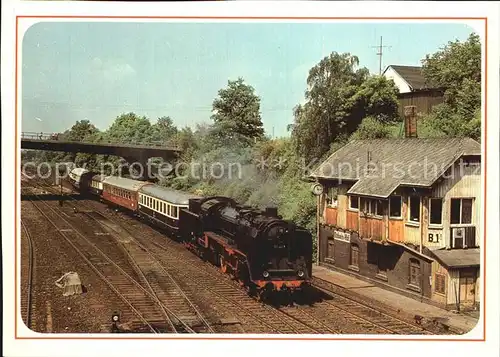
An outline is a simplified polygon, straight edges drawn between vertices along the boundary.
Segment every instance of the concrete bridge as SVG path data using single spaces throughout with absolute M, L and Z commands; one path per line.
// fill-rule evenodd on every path
M 96 143 L 72 141 L 67 141 L 63 139 L 57 134 L 27 132 L 23 132 L 21 136 L 21 148 L 26 149 L 71 152 L 77 153 L 80 152 L 96 154 L 111 155 L 134 159 L 137 161 L 142 162 L 146 159 L 153 157 L 160 157 L 167 160 L 177 157 L 182 151 L 180 148 L 163 142 L 135 142 L 131 141 L 125 144 L 121 143 Z
M 135 142 L 131 141 L 127 143 L 98 143 L 71 141 L 67 141 L 59 134 L 27 132 L 21 132 L 21 149 L 44 150 L 50 151 L 69 152 L 77 153 L 79 152 L 95 154 L 120 156 L 125 159 L 129 164 L 137 162 L 143 165 L 147 163 L 149 158 L 158 157 L 163 158 L 165 161 L 170 162 L 176 159 L 182 151 L 179 147 L 163 142 Z

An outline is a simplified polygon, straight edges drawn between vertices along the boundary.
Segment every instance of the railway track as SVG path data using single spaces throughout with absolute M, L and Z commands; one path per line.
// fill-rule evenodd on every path
M 333 296 L 333 300 L 324 300 L 314 306 L 276 307 L 260 304 L 254 299 L 248 296 L 242 288 L 224 275 L 220 274 L 214 266 L 200 260 L 173 241 L 163 239 L 161 244 L 154 238 L 142 231 L 137 234 L 129 233 L 125 228 L 120 228 L 121 232 L 126 231 L 128 235 L 136 241 L 143 257 L 138 259 L 147 265 L 151 265 L 151 259 L 161 265 L 156 269 L 168 276 L 175 275 L 183 287 L 179 290 L 203 291 L 215 306 L 223 306 L 227 313 L 238 318 L 234 325 L 239 327 L 233 332 L 262 333 L 297 333 L 301 334 L 330 333 L 336 334 L 341 333 L 412 334 L 431 334 L 431 332 L 421 327 L 396 318 L 367 305 L 337 294 L 321 286 L 315 278 L 317 288 Z M 97 215 L 111 222 L 116 219 L 101 211 L 96 211 L 95 206 L 98 202 L 92 201 L 89 215 L 94 215 L 95 220 Z M 206 269 L 200 269 L 200 263 L 204 265 Z M 182 261 L 182 270 L 178 267 Z M 139 252 L 134 252 L 139 257 Z M 79 201 L 80 206 L 84 203 Z M 127 223 L 132 226 L 136 224 Z
M 387 314 L 368 305 L 360 302 L 341 294 L 332 291 L 331 287 L 331 283 L 320 278 L 314 277 L 313 282 L 314 286 L 324 292 L 332 296 L 332 300 L 325 300 L 324 302 L 332 310 L 345 315 L 348 318 L 362 322 L 367 330 L 377 331 L 377 333 L 412 335 L 416 334 L 429 335 L 434 333 L 421 326 L 415 325 Z
M 232 324 L 238 327 L 235 332 L 262 333 L 312 334 L 321 333 L 333 333 L 337 332 L 326 325 L 319 319 L 306 312 L 294 311 L 285 311 L 261 304 L 247 295 L 241 287 L 226 280 L 226 276 L 221 275 L 211 264 L 205 263 L 176 243 L 177 246 L 169 245 L 169 250 L 156 242 L 139 238 L 144 233 L 131 234 L 125 229 L 112 223 L 113 219 L 104 213 L 86 205 L 81 201 L 74 201 L 81 209 L 85 207 L 90 208 L 90 212 L 83 212 L 106 226 L 122 237 L 126 237 L 126 241 L 134 240 L 139 245 L 134 248 L 134 258 L 139 265 L 149 268 L 157 262 L 161 263 L 157 270 L 162 270 L 163 274 L 169 276 L 175 275 L 183 286 L 180 291 L 187 289 L 193 292 L 193 295 L 199 294 L 201 289 L 208 295 L 209 301 L 219 306 L 218 310 L 229 310 L 231 316 L 237 316 L 237 322 Z M 44 190 L 54 190 L 48 186 L 44 186 Z M 234 320 L 230 316 L 229 320 Z
M 21 296 L 21 313 L 23 320 L 28 328 L 31 328 L 32 322 L 32 315 L 33 279 L 35 267 L 34 254 L 34 247 L 32 238 L 30 233 L 24 222 L 21 219 L 21 225 L 26 241 L 26 245 L 28 252 L 28 262 L 27 271 L 26 290 Z
M 267 305 L 262 306 L 248 296 L 244 296 L 240 290 L 222 280 L 214 280 L 215 275 L 200 273 L 200 267 L 197 263 L 203 263 L 198 258 L 191 255 L 189 258 L 195 258 L 196 262 L 188 261 L 184 254 L 179 255 L 172 251 L 165 251 L 160 244 L 147 242 L 142 239 L 132 237 L 141 235 L 133 235 L 121 226 L 118 230 L 114 224 L 113 226 L 121 236 L 128 236 L 137 243 L 144 255 L 144 259 L 149 259 L 149 265 L 152 257 L 155 265 L 160 263 L 159 270 L 167 277 L 176 276 L 178 280 L 183 282 L 184 287 L 178 291 L 188 290 L 199 293 L 202 288 L 207 294 L 211 302 L 215 298 L 219 301 L 219 305 L 225 309 L 231 306 L 232 314 L 236 315 L 248 325 L 252 325 L 252 319 L 254 320 L 251 332 L 267 333 L 271 331 L 278 333 L 322 333 L 328 326 L 323 326 L 323 331 L 313 327 L 315 323 L 306 323 L 296 318 L 291 314 L 287 314 L 289 318 L 283 318 Z M 99 212 L 93 211 L 88 214 L 109 220 L 110 218 Z M 244 327 L 238 323 L 240 332 L 246 332 Z M 273 314 L 275 319 L 269 319 Z M 187 253 L 183 248 L 182 253 Z
M 43 201 L 41 205 L 32 200 L 30 201 L 46 220 L 52 224 L 57 231 L 77 252 L 96 273 L 134 312 L 135 316 L 123 316 L 122 320 L 136 321 L 132 324 L 138 327 L 140 322 L 153 333 L 163 332 L 187 332 L 194 333 L 193 328 L 178 315 L 163 304 L 155 292 L 143 286 L 112 259 L 80 232 L 76 226 L 72 224 L 63 216 L 64 212 L 59 212 Z

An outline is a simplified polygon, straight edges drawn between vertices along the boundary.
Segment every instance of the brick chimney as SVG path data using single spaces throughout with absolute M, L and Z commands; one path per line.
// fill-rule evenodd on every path
M 417 136 L 417 125 L 416 106 L 405 106 L 404 109 L 404 121 L 405 137 L 408 138 L 416 138 Z

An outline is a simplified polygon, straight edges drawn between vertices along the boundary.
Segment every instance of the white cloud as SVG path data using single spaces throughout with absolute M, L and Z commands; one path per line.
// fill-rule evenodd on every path
M 130 77 L 135 76 L 136 72 L 134 68 L 129 64 L 119 60 L 113 59 L 103 60 L 99 57 L 95 57 L 91 62 L 90 69 L 93 74 L 100 76 L 104 79 L 108 81 L 118 81 Z

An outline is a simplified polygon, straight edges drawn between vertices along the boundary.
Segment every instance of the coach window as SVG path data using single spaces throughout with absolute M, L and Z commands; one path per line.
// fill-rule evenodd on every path
M 178 217 L 178 207 L 174 206 L 173 207 L 173 217 L 176 218 Z

